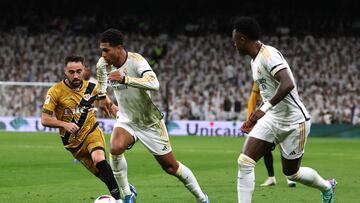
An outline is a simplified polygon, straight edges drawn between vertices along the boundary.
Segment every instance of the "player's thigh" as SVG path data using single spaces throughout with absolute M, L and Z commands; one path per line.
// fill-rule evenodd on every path
M 164 155 L 167 154 L 172 151 L 172 149 L 166 127 L 163 120 L 161 120 L 156 124 L 152 126 L 145 129 L 141 128 L 135 126 L 134 128 L 136 128 L 135 133 L 136 136 L 141 142 L 153 155 L 158 156 Z
M 113 131 L 111 135 L 110 141 L 110 145 L 111 151 L 119 151 L 124 152 L 124 151 L 132 146 L 136 140 L 134 131 L 129 124 L 123 123 L 116 123 L 118 124 L 114 126 Z M 111 153 L 114 154 L 119 154 L 117 153 Z
M 263 155 L 270 152 L 274 145 L 275 140 L 275 136 L 270 122 L 265 118 L 261 118 L 248 135 L 246 140 L 243 146 L 242 153 L 248 156 L 257 162 Z
M 273 148 L 273 143 L 268 143 L 270 142 L 266 141 L 253 137 L 247 137 L 247 138 L 243 146 L 242 153 L 250 157 L 251 158 L 256 162 L 265 154 L 271 151 L 272 146 Z
M 96 175 L 98 174 L 98 170 L 96 166 L 96 163 L 101 162 L 99 161 L 105 160 L 105 142 L 103 134 L 100 128 L 98 126 L 96 129 L 89 134 L 81 145 L 76 156 L 77 159 L 90 171 L 94 174 Z

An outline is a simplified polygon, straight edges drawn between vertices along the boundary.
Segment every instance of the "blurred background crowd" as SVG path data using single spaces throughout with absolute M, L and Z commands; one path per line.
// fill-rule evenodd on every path
M 85 55 L 87 65 L 95 78 L 95 65 L 100 55 L 98 38 L 99 33 L 110 27 L 120 29 L 125 35 L 125 46 L 128 51 L 140 53 L 146 58 L 158 76 L 161 87 L 160 91 L 153 94 L 154 101 L 170 120 L 245 120 L 247 101 L 251 91 L 252 81 L 250 66 L 250 58 L 239 56 L 231 42 L 232 20 L 238 16 L 249 15 L 256 17 L 263 29 L 262 42 L 275 47 L 283 53 L 293 72 L 297 83 L 300 96 L 311 115 L 313 123 L 330 123 L 360 124 L 360 18 L 356 12 L 359 7 L 355 1 L 346 1 L 336 4 L 329 4 L 327 8 L 319 11 L 316 4 L 300 6 L 293 2 L 273 1 L 269 3 L 257 1 L 244 1 L 242 6 L 229 4 L 223 7 L 199 0 L 182 4 L 176 1 L 171 5 L 144 1 L 141 8 L 130 3 L 126 4 L 119 3 L 99 5 L 80 1 L 76 3 L 65 1 L 44 4 L 40 1 L 25 2 L 18 5 L 6 1 L 1 3 L 0 12 L 0 81 L 35 82 L 58 82 L 64 78 L 63 61 L 66 55 L 73 53 Z M 0 116 L 39 116 L 48 86 L 10 86 L 0 85 Z

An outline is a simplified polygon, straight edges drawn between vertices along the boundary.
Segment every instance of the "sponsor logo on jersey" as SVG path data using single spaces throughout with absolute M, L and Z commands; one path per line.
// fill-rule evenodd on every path
M 260 79 L 256 80 L 257 86 L 263 90 L 265 90 L 267 88 L 266 85 L 266 79 L 264 78 L 258 78 Z
M 91 95 L 89 94 L 84 94 L 83 99 L 87 101 L 90 99 Z

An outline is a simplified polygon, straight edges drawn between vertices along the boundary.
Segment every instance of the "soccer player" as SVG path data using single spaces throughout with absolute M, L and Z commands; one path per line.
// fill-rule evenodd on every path
M 93 83 L 83 80 L 84 65 L 83 67 L 84 57 L 72 55 L 65 58 L 65 79 L 57 83 L 48 90 L 43 106 L 41 121 L 44 126 L 60 128 L 60 135 L 65 148 L 91 172 L 105 183 L 113 197 L 120 203 L 120 192 L 111 168 L 105 158 L 105 146 L 103 133 L 99 127 L 92 109 L 93 103 L 97 97 L 98 93 L 98 87 Z M 109 103 L 109 111 L 116 115 L 117 107 L 111 103 Z M 55 117 L 51 116 L 55 113 Z
M 101 34 L 100 47 L 102 51 L 102 55 L 97 64 L 97 79 L 101 89 L 102 97 L 100 98 L 105 98 L 108 81 L 113 89 L 119 108 L 110 141 L 111 165 L 116 178 L 125 195 L 125 203 L 133 202 L 134 196 L 129 189 L 127 175 L 127 165 L 123 155 L 126 149 L 130 149 L 138 139 L 152 153 L 157 161 L 167 173 L 176 176 L 195 197 L 198 202 L 207 203 L 209 202 L 207 195 L 203 193 L 195 177 L 190 169 L 176 160 L 172 150 L 167 131 L 163 119 L 163 115 L 157 107 L 153 104 L 151 97 L 151 93 L 159 89 L 159 82 L 156 75 L 148 63 L 140 54 L 127 51 L 123 44 L 123 35 L 119 30 L 113 29 L 109 29 Z M 107 100 L 99 100 L 99 108 L 107 111 L 106 107 L 109 106 Z
M 261 186 L 271 186 L 276 185 L 276 179 L 274 173 L 273 160 L 273 156 L 271 151 L 264 153 L 264 162 L 268 173 L 268 177 L 265 181 Z M 254 112 L 257 102 L 260 98 L 260 91 L 256 83 L 253 83 L 252 91 L 248 100 L 248 108 L 246 116 L 247 119 L 249 119 L 250 115 Z M 288 186 L 290 187 L 294 187 L 296 186 L 296 182 L 290 180 L 286 178 Z M 250 132 L 245 129 L 246 124 L 245 121 L 243 127 L 241 130 L 246 133 L 248 134 Z M 275 144 L 274 146 L 271 150 L 275 149 Z
M 305 143 L 310 130 L 310 118 L 308 113 L 301 101 L 300 101 L 292 72 L 288 64 L 281 53 L 276 49 L 259 41 L 260 37 L 260 27 L 255 19 L 247 17 L 242 17 L 235 22 L 232 34 L 232 39 L 236 48 L 241 55 L 247 55 L 251 57 L 251 66 L 253 78 L 259 88 L 263 103 L 261 107 L 255 110 L 246 122 L 246 127 L 252 129 L 248 135 L 238 160 L 238 181 L 237 186 L 239 203 L 251 203 L 255 180 L 254 168 L 256 163 L 266 152 L 270 151 L 274 143 L 279 144 L 280 146 L 283 170 L 288 179 L 316 188 L 321 191 L 323 203 L 330 203 L 334 202 L 334 188 L 336 183 L 335 179 L 325 180 L 313 169 L 308 167 L 301 167 L 301 159 L 304 152 Z

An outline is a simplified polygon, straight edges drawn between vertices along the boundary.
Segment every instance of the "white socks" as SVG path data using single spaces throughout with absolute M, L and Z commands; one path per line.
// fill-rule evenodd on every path
M 184 165 L 182 163 L 178 162 L 179 163 L 179 167 L 176 173 L 175 174 L 176 178 L 177 176 L 181 182 L 183 182 L 186 187 L 196 198 L 199 202 L 201 202 L 205 201 L 205 195 L 202 191 L 195 177 L 189 168 L 188 168 Z
M 255 184 L 255 176 L 254 169 L 256 162 L 245 154 L 240 154 L 239 158 L 238 159 L 238 166 L 239 164 L 238 175 L 237 187 L 238 195 L 238 203 L 251 203 L 252 199 L 252 195 L 254 190 Z
M 323 192 L 329 190 L 330 186 L 331 187 L 330 183 L 326 180 L 323 179 L 314 169 L 307 167 L 300 167 L 299 171 L 295 174 L 290 176 L 287 176 L 288 179 L 294 181 L 299 182 L 303 184 L 311 187 L 316 188 Z
M 121 191 L 122 191 L 124 196 L 126 195 L 130 195 L 131 193 L 128 180 L 127 171 L 127 163 L 124 155 L 123 154 L 119 155 L 111 155 L 110 153 L 110 165 L 113 171 L 113 173 Z

